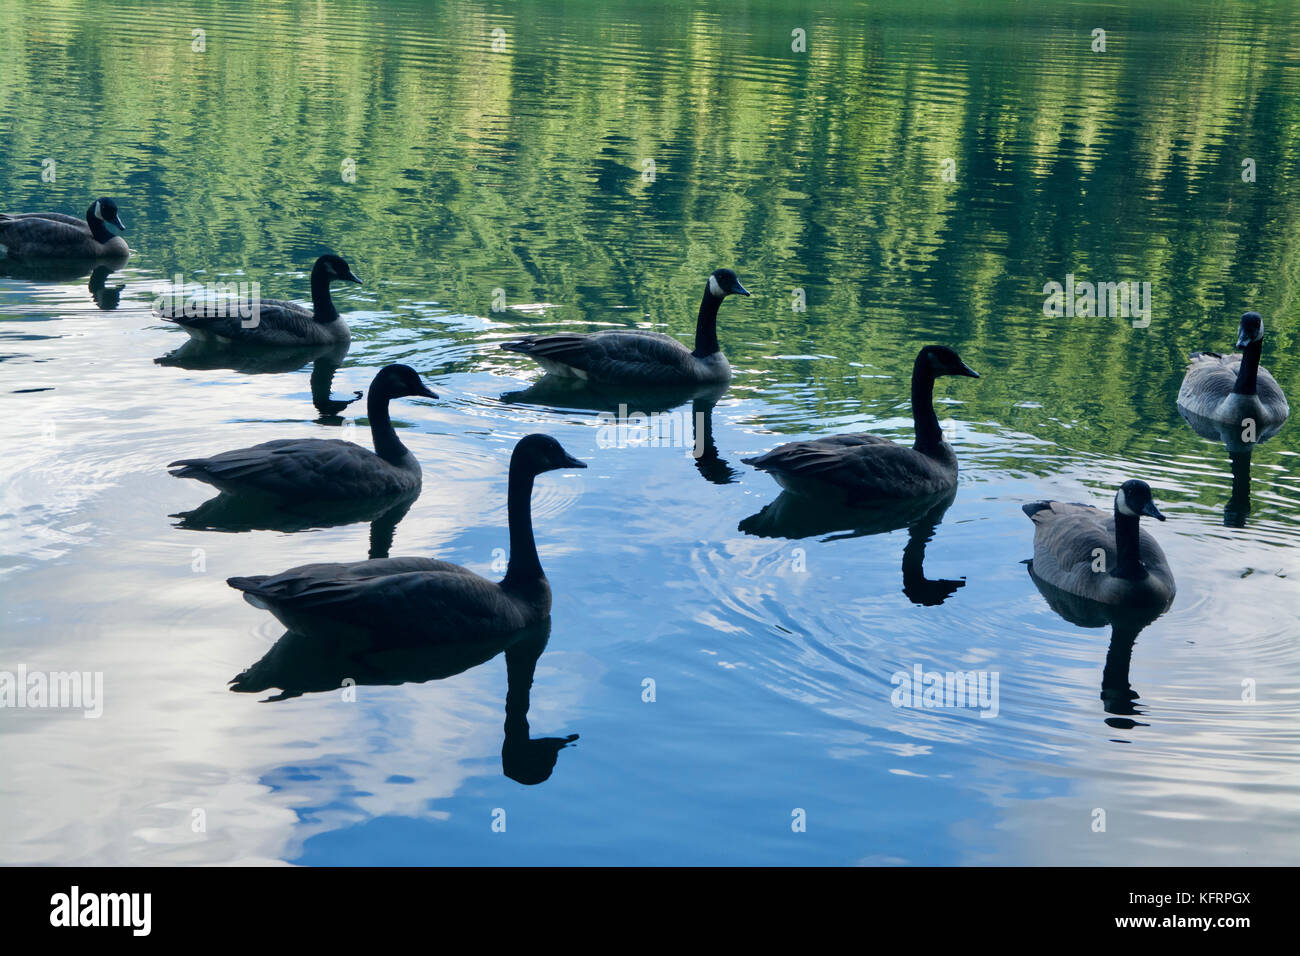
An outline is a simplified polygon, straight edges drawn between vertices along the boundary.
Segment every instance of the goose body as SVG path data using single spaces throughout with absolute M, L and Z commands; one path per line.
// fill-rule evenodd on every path
M 941 375 L 979 376 L 952 350 L 942 346 L 926 346 L 915 359 L 912 380 L 912 400 L 916 439 L 911 448 L 865 432 L 783 444 L 763 455 L 743 460 L 754 467 L 769 472 L 782 487 L 797 493 L 861 503 L 882 499 L 902 499 L 941 494 L 955 488 L 957 479 L 957 458 L 951 446 L 944 440 L 932 402 L 934 378 Z
M 156 313 L 182 327 L 192 338 L 201 342 L 279 348 L 340 345 L 351 342 L 350 330 L 332 302 L 329 283 L 336 281 L 361 282 L 342 258 L 326 254 L 317 260 L 311 272 L 312 308 L 291 301 L 274 299 L 258 299 L 255 316 L 240 315 L 239 306 L 249 310 L 251 303 L 186 303 L 184 308 L 159 308 Z
M 1289 407 L 1283 391 L 1271 374 L 1260 365 L 1264 325 L 1258 313 L 1248 312 L 1242 316 L 1237 345 L 1241 352 L 1226 355 L 1210 352 L 1195 352 L 1189 358 L 1189 365 L 1178 394 L 1177 403 L 1181 411 L 1236 428 L 1248 429 L 1253 441 L 1258 440 L 1256 433 L 1268 430 L 1276 431 L 1289 415 Z
M 1164 517 L 1156 508 L 1146 482 L 1130 480 L 1117 491 L 1114 512 L 1109 514 L 1088 504 L 1039 501 L 1021 507 L 1035 525 L 1033 575 L 1069 594 L 1107 605 L 1167 609 L 1177 592 L 1173 575 L 1162 549 L 1152 536 L 1139 528 L 1139 516 L 1143 513 L 1163 521 Z
M 531 435 L 520 440 L 511 457 L 508 497 L 510 557 L 505 579 L 494 583 L 462 567 L 448 562 L 415 556 L 346 563 L 304 565 L 273 576 L 234 577 L 227 584 L 243 592 L 248 602 L 271 613 L 291 630 L 308 631 L 325 623 L 336 628 L 349 626 L 369 632 L 381 629 L 419 641 L 436 643 L 505 634 L 536 624 L 550 616 L 551 592 L 538 558 L 531 524 L 530 499 L 535 475 L 552 469 L 585 467 L 549 436 Z
M 374 452 L 343 440 L 309 439 L 276 440 L 203 458 L 183 459 L 167 465 L 174 476 L 199 480 L 230 494 L 301 500 L 333 500 L 405 495 L 419 489 L 421 482 L 420 464 L 398 438 L 389 418 L 388 403 L 391 398 L 406 396 L 438 397 L 424 386 L 415 371 L 404 365 L 390 365 L 379 371 L 372 383 L 367 401 Z
M 114 201 L 106 196 L 93 201 L 83 219 L 59 213 L 38 213 L 0 214 L 0 259 L 30 260 L 47 259 L 127 259 L 130 250 L 120 235 L 125 229 Z
M 527 355 L 537 361 L 547 372 L 599 384 L 656 388 L 724 384 L 731 380 L 731 368 L 717 341 L 716 324 L 718 308 L 725 297 L 732 294 L 749 295 L 731 270 L 719 269 L 709 276 L 698 315 L 694 350 L 690 350 L 673 337 L 660 333 L 641 330 L 610 330 L 591 333 L 567 333 L 527 336 L 500 344 L 502 349 Z

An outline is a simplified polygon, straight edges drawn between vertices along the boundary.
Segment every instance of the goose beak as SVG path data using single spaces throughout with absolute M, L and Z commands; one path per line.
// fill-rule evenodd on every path
M 981 377 L 979 374 L 964 363 L 962 363 L 960 372 L 958 374 L 963 376 L 975 378 L 977 379 Z
M 105 226 L 116 236 L 126 232 L 125 227 L 119 215 L 114 216 L 112 220 L 105 222 Z
M 420 396 L 432 399 L 439 399 L 438 395 L 422 384 L 421 385 L 421 390 L 416 394 Z
M 346 275 L 340 276 L 341 279 L 360 285 L 362 284 L 362 280 L 353 273 L 349 267 L 349 269 Z
M 1160 521 L 1165 521 L 1166 517 L 1158 510 L 1154 503 L 1149 501 L 1143 508 L 1143 513 Z
M 1238 337 L 1235 348 L 1240 349 L 1246 348 L 1250 343 L 1250 339 L 1247 333 L 1244 329 L 1239 329 Z
M 566 453 L 564 461 L 560 467 L 571 468 L 584 469 L 588 467 L 585 462 L 581 461 Z
M 747 297 L 751 295 L 751 293 L 743 287 L 739 281 L 736 281 L 731 291 L 735 294 L 739 294 Z

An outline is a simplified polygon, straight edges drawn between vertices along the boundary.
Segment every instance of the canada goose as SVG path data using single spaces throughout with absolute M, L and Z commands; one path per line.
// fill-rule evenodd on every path
M 1134 607 L 1169 607 L 1176 593 L 1174 579 L 1163 551 L 1153 537 L 1139 528 L 1139 517 L 1143 514 L 1165 521 L 1153 500 L 1149 485 L 1135 479 L 1124 482 L 1115 495 L 1113 516 L 1087 504 L 1041 501 L 1023 505 L 1022 510 L 1035 524 L 1033 574 L 1063 591 L 1104 604 Z
M 126 259 L 130 250 L 120 235 L 125 229 L 114 201 L 106 196 L 93 201 L 83 219 L 59 213 L 42 213 L 0 214 L 0 258 L 23 259 L 69 258 L 82 259 Z
M 1250 431 L 1252 441 L 1257 431 L 1274 430 L 1289 416 L 1289 408 L 1282 390 L 1272 375 L 1260 365 L 1264 329 L 1262 318 L 1257 312 L 1247 312 L 1242 315 L 1236 345 L 1242 352 L 1224 356 L 1210 351 L 1190 354 L 1190 363 L 1178 393 L 1177 404 L 1181 410 Z
M 167 465 L 174 476 L 199 480 L 231 494 L 302 500 L 334 500 L 400 495 L 417 490 L 422 482 L 419 462 L 401 442 L 389 418 L 388 405 L 391 398 L 414 396 L 437 398 L 408 365 L 388 365 L 374 377 L 366 400 L 374 453 L 348 441 L 320 439 L 290 439 L 273 441 L 204 458 L 178 460 Z
M 472 639 L 513 632 L 540 622 L 550 614 L 551 592 L 537 554 L 531 519 L 531 493 L 536 475 L 552 470 L 585 467 L 550 436 L 534 434 L 519 440 L 511 456 L 507 494 L 510 552 L 505 578 L 496 584 L 460 566 L 430 558 L 406 557 L 346 563 L 303 565 L 273 576 L 231 577 L 227 584 L 243 592 L 248 603 L 269 611 L 290 630 L 309 631 L 325 622 L 332 629 L 353 628 L 363 632 L 386 630 L 397 640 L 431 643 Z
M 161 306 L 156 310 L 158 315 L 179 325 L 193 338 L 203 341 L 282 348 L 300 346 L 337 344 L 350 342 L 350 330 L 332 302 L 330 287 L 331 281 L 347 281 L 361 285 L 361 280 L 352 272 L 347 262 L 337 255 L 327 254 L 318 258 L 313 266 L 310 279 L 312 303 L 310 310 L 294 302 L 270 299 L 258 299 L 252 302 L 185 302 L 183 308 Z
M 916 438 L 911 448 L 871 434 L 849 434 L 783 444 L 763 455 L 742 461 L 758 469 L 770 472 L 781 486 L 794 492 L 836 498 L 851 504 L 865 503 L 882 498 L 900 499 L 941 493 L 956 487 L 957 461 L 953 448 L 944 440 L 932 402 L 934 379 L 945 374 L 980 378 L 950 347 L 932 345 L 922 348 L 915 359 L 911 383 L 911 399 Z
M 572 333 L 533 335 L 502 343 L 500 348 L 533 357 L 547 372 L 605 384 L 647 387 L 667 387 L 730 382 L 731 368 L 720 348 L 716 333 L 717 312 L 723 298 L 732 294 L 750 296 L 730 269 L 718 269 L 708 278 L 698 313 L 694 351 L 689 350 L 676 339 L 661 333 L 637 330 L 611 330 L 586 334 Z

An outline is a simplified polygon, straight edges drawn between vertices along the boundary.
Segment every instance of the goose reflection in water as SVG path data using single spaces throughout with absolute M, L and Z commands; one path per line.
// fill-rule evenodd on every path
M 571 377 L 547 373 L 529 388 L 503 394 L 501 400 L 506 403 L 596 412 L 614 417 L 601 428 L 615 430 L 613 437 L 602 431 L 597 442 L 623 444 L 636 447 L 653 443 L 683 449 L 693 458 L 697 470 L 708 482 L 721 485 L 736 482 L 740 473 L 720 457 L 713 435 L 713 409 L 727 389 L 726 384 L 681 387 L 639 388 L 595 384 Z M 690 402 L 690 439 L 687 443 L 686 411 L 674 412 Z
M 864 507 L 828 501 L 784 490 L 777 498 L 757 513 L 739 522 L 738 531 L 758 537 L 797 539 L 825 535 L 825 541 L 887 533 L 904 528 L 908 528 L 908 541 L 903 551 L 902 563 L 903 593 L 914 604 L 921 606 L 939 606 L 966 583 L 964 579 L 926 579 L 923 568 L 926 547 L 955 497 L 955 491 L 880 503 Z
M 1251 495 L 1250 488 L 1252 455 L 1255 447 L 1277 434 L 1285 422 L 1279 421 L 1258 430 L 1253 420 L 1232 424 L 1205 417 L 1179 405 L 1180 414 L 1196 434 L 1210 441 L 1222 444 L 1228 452 L 1232 478 L 1231 496 L 1225 504 L 1223 522 L 1226 527 L 1244 528 L 1251 509 Z
M 1114 729 L 1127 730 L 1147 725 L 1134 719 L 1142 714 L 1137 705 L 1140 696 L 1131 686 L 1129 673 L 1133 648 L 1141 631 L 1164 613 L 1167 607 L 1136 608 L 1105 604 L 1069 593 L 1041 579 L 1034 572 L 1033 559 L 1025 561 L 1032 580 L 1053 611 L 1069 623 L 1086 628 L 1111 627 L 1111 638 L 1103 669 L 1100 697 L 1107 717 L 1104 722 Z
M 376 559 L 389 557 L 397 527 L 420 495 L 419 488 L 412 493 L 382 498 L 339 501 L 295 501 L 253 498 L 222 492 L 194 509 L 169 516 L 178 519 L 174 526 L 181 529 L 237 533 L 255 530 L 264 530 L 290 533 L 336 527 L 354 523 L 370 522 L 368 559 Z
M 312 363 L 310 386 L 313 404 L 322 417 L 316 421 L 320 424 L 339 425 L 344 421 L 338 414 L 363 396 L 361 391 L 354 391 L 352 397 L 335 397 L 332 393 L 333 379 L 349 351 L 349 343 L 286 348 L 246 347 L 190 339 L 177 349 L 154 360 L 156 364 L 196 371 L 227 369 L 245 374 L 279 374 L 296 372 L 308 363 Z
M 312 693 L 337 692 L 347 680 L 366 686 L 392 686 L 441 680 L 458 675 L 492 660 L 504 651 L 508 684 L 505 706 L 504 738 L 501 755 L 504 775 L 527 786 L 543 782 L 551 776 L 560 751 L 579 738 L 577 733 L 561 737 L 531 738 L 527 717 L 536 664 L 548 643 L 551 625 L 550 619 L 507 636 L 491 635 L 479 639 L 467 634 L 464 640 L 435 644 L 395 644 L 392 633 L 356 634 L 313 629 L 310 634 L 288 630 L 262 658 L 230 681 L 232 691 L 257 694 L 276 687 L 281 691 L 266 701 L 281 701 Z
M 95 305 L 103 311 L 111 311 L 118 308 L 125 284 L 108 285 L 108 279 L 116 269 L 125 264 L 126 258 L 118 260 L 49 260 L 27 261 L 0 259 L 0 278 L 9 278 L 38 283 L 70 282 L 89 276 L 87 288 Z

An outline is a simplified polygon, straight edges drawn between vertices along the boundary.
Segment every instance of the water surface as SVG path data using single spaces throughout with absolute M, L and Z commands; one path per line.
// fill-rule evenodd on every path
M 15 863 L 731 863 L 754 864 L 1287 863 L 1300 848 L 1299 433 L 1291 426 L 1253 452 L 1246 514 L 1226 448 L 1194 434 L 1173 406 L 1188 351 L 1230 348 L 1242 310 L 1266 316 L 1265 365 L 1298 397 L 1300 17 L 1289 3 L 961 4 L 242 3 L 0 4 L 0 191 L 5 209 L 81 211 L 96 194 L 118 198 L 135 256 L 104 285 L 122 287 L 114 311 L 100 310 L 85 278 L 0 277 L 2 669 L 103 672 L 103 716 L 64 710 L 0 710 L 0 861 Z M 503 773 L 509 651 L 445 679 L 298 695 L 231 694 L 225 683 L 269 650 L 283 631 L 224 584 L 225 577 L 368 555 L 368 526 L 232 533 L 176 527 L 209 494 L 164 472 L 167 461 L 287 436 L 367 438 L 362 402 L 325 416 L 313 405 L 310 361 L 291 372 L 156 364 L 185 340 L 148 311 L 163 282 L 260 281 L 264 295 L 306 299 L 310 263 L 325 250 L 344 254 L 366 285 L 335 288 L 355 339 L 332 388 L 346 399 L 387 362 L 411 363 L 443 398 L 395 403 L 403 438 L 425 465 L 425 491 L 394 531 L 393 553 L 437 555 L 489 575 L 505 544 L 505 468 L 515 439 L 541 429 L 589 463 L 587 471 L 544 476 L 534 497 L 535 526 L 556 602 L 526 708 L 533 737 L 569 738 L 546 782 L 527 785 Z M 689 339 L 705 275 L 725 264 L 756 294 L 723 304 L 720 335 L 737 375 L 710 415 L 716 455 L 698 464 L 683 447 L 602 447 L 600 402 L 534 400 L 538 369 L 495 345 L 519 331 L 646 326 Z M 910 441 L 907 375 L 918 347 L 951 344 L 983 378 L 942 380 L 936 394 L 963 467 L 954 501 L 912 529 L 787 523 L 767 537 L 758 516 L 779 489 L 739 460 L 792 438 L 863 429 Z M 1153 528 L 1178 577 L 1174 608 L 1136 634 L 1074 625 L 1053 611 L 1026 571 L 1033 535 L 1019 504 L 1046 497 L 1106 504 L 1126 477 L 1146 478 L 1169 521 Z M 998 673 L 998 713 L 893 707 L 891 676 L 914 669 Z M 1043 315 L 1043 285 L 1066 278 L 1151 283 L 1151 320 Z

